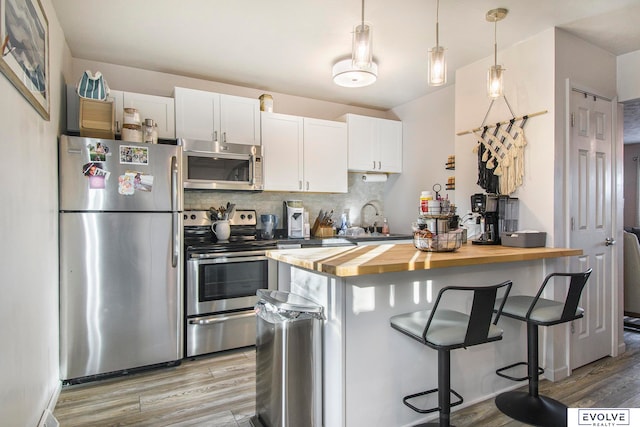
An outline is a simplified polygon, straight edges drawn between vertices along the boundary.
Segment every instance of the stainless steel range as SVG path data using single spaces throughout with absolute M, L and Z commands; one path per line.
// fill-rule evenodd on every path
M 186 358 L 208 353 L 255 345 L 256 323 L 254 307 L 258 299 L 256 290 L 276 286 L 275 277 L 270 277 L 265 250 L 278 247 L 276 240 L 259 240 L 256 231 L 256 212 L 252 210 L 236 210 L 230 219 L 231 235 L 228 242 L 217 242 L 211 230 L 211 221 L 209 211 L 184 211 L 185 268 L 186 341 L 185 352 Z

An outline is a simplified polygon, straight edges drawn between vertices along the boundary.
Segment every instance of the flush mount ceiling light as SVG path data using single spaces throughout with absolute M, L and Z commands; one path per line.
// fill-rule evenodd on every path
M 362 0 L 362 7 L 361 22 L 354 27 L 353 36 L 352 54 L 351 59 L 342 60 L 334 64 L 333 69 L 333 79 L 336 84 L 346 87 L 361 87 L 369 85 L 375 82 L 377 78 L 377 64 L 373 61 L 372 44 L 372 26 L 364 21 L 364 0 Z
M 496 8 L 498 9 L 493 9 L 487 12 L 486 16 L 486 20 L 494 23 L 494 64 L 489 69 L 487 75 L 487 93 L 489 97 L 494 99 L 503 96 L 504 86 L 503 80 L 504 68 L 500 65 L 497 64 L 497 22 L 505 18 L 508 12 L 508 10 L 504 8 Z
M 335 63 L 333 67 L 333 80 L 337 85 L 345 87 L 363 87 L 374 83 L 377 78 L 377 64 L 373 61 L 370 67 L 366 68 L 354 67 L 352 59 L 348 58 Z
M 439 22 L 438 18 L 439 14 L 439 0 L 436 0 L 436 46 L 428 51 L 428 86 L 440 86 L 446 84 L 447 74 L 446 61 L 443 47 L 439 45 Z

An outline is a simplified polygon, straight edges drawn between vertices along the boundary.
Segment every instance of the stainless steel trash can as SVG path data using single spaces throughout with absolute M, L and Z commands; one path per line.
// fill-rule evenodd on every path
M 324 319 L 323 307 L 308 299 L 292 293 L 281 291 L 257 290 L 259 300 L 255 307 L 257 319 L 256 354 L 256 415 L 250 420 L 254 426 L 275 427 L 322 427 L 322 323 Z

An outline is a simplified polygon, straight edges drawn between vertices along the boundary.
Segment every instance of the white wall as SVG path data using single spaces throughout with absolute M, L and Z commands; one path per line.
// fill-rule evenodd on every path
M 640 78 L 638 77 L 640 70 L 640 50 L 634 52 L 628 53 L 617 57 L 617 88 L 619 100 L 621 102 L 640 98 Z
M 539 230 L 548 232 L 547 245 L 553 246 L 553 207 L 554 133 L 554 32 L 550 29 L 518 44 L 498 52 L 498 63 L 505 67 L 505 95 L 516 117 L 548 110 L 546 114 L 529 119 L 524 129 L 527 142 L 525 149 L 525 173 L 522 185 L 511 196 L 519 198 L 519 228 Z M 455 131 L 460 132 L 480 127 L 491 104 L 486 94 L 486 73 L 494 58 L 490 57 L 456 70 L 455 107 Z M 456 171 L 456 184 L 455 201 L 463 213 L 470 210 L 470 195 L 485 192 L 477 183 L 478 171 L 476 154 L 472 152 L 478 138 L 472 134 L 455 137 Z M 494 104 L 485 124 L 492 124 L 513 118 L 503 99 L 497 99 Z
M 392 233 L 411 233 L 411 223 L 417 219 L 420 194 L 422 190 L 432 190 L 433 185 L 437 183 L 441 184 L 443 198 L 447 193 L 452 201 L 455 191 L 445 191 L 447 178 L 459 172 L 444 169 L 448 156 L 454 154 L 454 86 L 449 86 L 393 109 L 393 113 L 403 122 L 403 173 L 399 175 L 390 175 L 385 187 L 384 205 Z
M 1 297 L 0 302 L 0 340 L 2 347 L 0 354 L 0 424 L 8 426 L 36 426 L 45 408 L 59 389 L 58 322 L 57 145 L 62 97 L 63 69 L 70 70 L 70 57 L 57 18 L 49 0 L 43 0 L 42 4 L 49 23 L 51 120 L 45 122 L 4 76 L 0 76 L 0 148 L 3 154 L 0 172 L 0 197 L 3 207 L 0 211 L 0 276 Z

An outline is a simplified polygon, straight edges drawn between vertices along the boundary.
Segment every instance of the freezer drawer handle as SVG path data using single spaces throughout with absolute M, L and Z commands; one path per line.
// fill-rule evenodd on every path
M 242 314 L 238 314 L 234 315 L 234 314 L 222 316 L 215 316 L 193 319 L 189 319 L 189 324 L 196 325 L 210 325 L 220 323 L 231 320 L 238 320 L 244 318 L 255 317 L 255 313 L 252 311 Z

